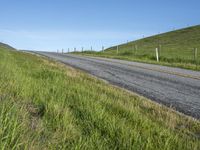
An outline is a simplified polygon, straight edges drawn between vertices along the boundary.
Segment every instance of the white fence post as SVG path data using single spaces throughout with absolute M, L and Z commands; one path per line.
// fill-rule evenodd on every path
M 135 56 L 137 54 L 137 50 L 138 48 L 136 43 L 135 48 Z
M 198 49 L 197 47 L 195 51 L 196 59 L 196 69 L 198 69 Z
M 134 56 L 134 46 L 133 44 L 132 46 L 132 50 L 133 52 L 132 52 Z
M 102 52 L 104 52 L 104 46 L 102 46 Z
M 158 63 L 159 61 L 159 57 L 158 48 L 156 48 L 156 57 Z
M 197 60 L 198 48 L 195 48 L 194 51 L 194 60 Z
M 161 56 L 162 49 L 162 45 L 160 43 L 159 46 L 159 50 L 158 48 L 159 52 L 159 56 Z

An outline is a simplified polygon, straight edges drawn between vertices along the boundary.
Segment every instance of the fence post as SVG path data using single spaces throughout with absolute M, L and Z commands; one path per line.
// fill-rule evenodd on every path
M 135 46 L 135 56 L 137 53 L 137 43 Z
M 133 56 L 134 54 L 134 45 L 132 45 L 132 46 Z
M 159 56 L 161 56 L 162 46 L 163 45 L 159 44 L 159 50 L 158 48 Z
M 102 46 L 102 52 L 104 52 L 104 46 Z
M 198 49 L 196 48 L 194 48 L 194 59 L 196 62 L 197 58 L 197 53 Z
M 195 48 L 194 53 L 194 58 L 196 59 L 194 59 L 196 63 L 196 69 L 198 69 L 198 48 Z
M 158 63 L 159 61 L 159 57 L 158 48 L 156 48 L 156 57 Z
M 117 46 L 117 55 L 119 52 L 119 46 Z

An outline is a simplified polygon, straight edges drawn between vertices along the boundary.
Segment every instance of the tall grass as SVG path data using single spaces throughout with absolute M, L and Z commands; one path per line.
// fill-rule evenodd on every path
M 198 150 L 200 147 L 200 123 L 196 120 L 179 114 L 165 107 L 154 103 L 144 98 L 119 89 L 72 68 L 52 61 L 29 54 L 13 51 L 0 47 L 0 142 L 0 149 L 149 149 L 162 149 L 178 149 L 182 150 L 187 149 L 194 149 Z

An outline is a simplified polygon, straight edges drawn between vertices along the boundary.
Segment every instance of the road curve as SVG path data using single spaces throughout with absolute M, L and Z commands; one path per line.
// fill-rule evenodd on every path
M 69 54 L 61 54 L 46 52 L 37 52 L 38 54 L 43 55 L 56 60 L 72 66 L 78 68 L 98 77 L 106 80 L 110 83 L 129 90 L 140 94 L 152 100 L 165 105 L 172 107 L 178 111 L 195 118 L 200 120 L 200 72 L 191 71 L 183 69 L 154 65 L 141 63 L 110 59 L 102 58 L 80 56 Z

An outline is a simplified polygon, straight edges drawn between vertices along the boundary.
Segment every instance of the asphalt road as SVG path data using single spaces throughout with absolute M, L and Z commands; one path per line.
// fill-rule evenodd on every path
M 68 54 L 61 54 L 45 52 L 36 52 L 38 53 L 54 59 L 74 67 L 78 68 L 98 77 L 106 80 L 110 83 L 129 90 L 137 93 L 152 100 L 165 105 L 172 107 L 178 111 L 195 118 L 200 119 L 200 72 L 191 71 L 182 69 L 161 66 L 141 63 L 131 62 L 119 60 L 110 59 L 102 58 L 86 57 Z

